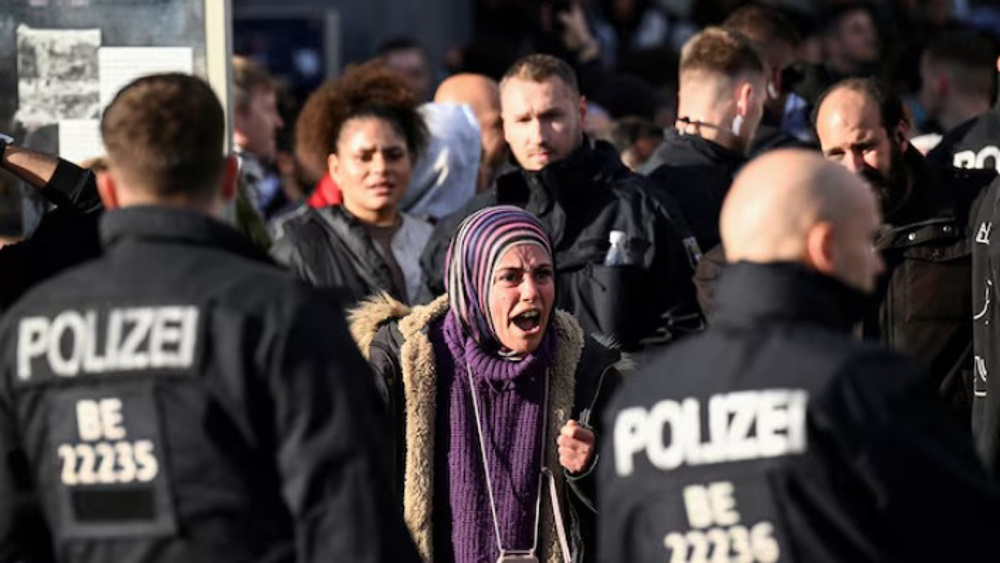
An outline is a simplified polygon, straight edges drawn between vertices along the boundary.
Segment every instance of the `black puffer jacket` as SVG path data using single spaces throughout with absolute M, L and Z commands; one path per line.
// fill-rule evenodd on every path
M 428 335 L 432 323 L 441 322 L 449 310 L 447 296 L 442 296 L 428 305 L 410 309 L 382 298 L 371 299 L 351 314 L 351 331 L 375 372 L 376 384 L 385 402 L 394 447 L 391 462 L 394 496 L 401 501 L 408 526 L 425 558 L 439 560 L 450 552 L 450 546 L 437 545 L 449 538 L 450 523 L 431 517 L 445 512 L 434 511 L 435 487 L 442 485 L 440 475 L 429 475 L 427 469 L 434 466 L 437 429 L 435 412 L 448 406 L 437 404 L 445 397 L 436 386 L 437 377 L 435 349 Z M 556 311 L 552 318 L 558 340 L 556 358 L 550 373 L 549 420 L 548 434 L 553 437 L 569 419 L 592 425 L 598 443 L 607 436 L 599 420 L 605 406 L 620 383 L 623 362 L 620 352 L 606 348 L 584 333 L 576 321 L 565 312 Z M 549 441 L 545 464 L 556 477 L 562 510 L 574 562 L 595 561 L 596 514 L 594 472 L 598 459 L 583 475 L 571 476 L 560 467 L 554 439 Z M 543 522 L 540 534 L 541 561 L 561 562 L 550 522 Z M 550 503 L 548 493 L 543 493 L 543 503 Z
M 693 560 L 685 555 L 703 553 L 711 546 L 712 560 L 829 563 L 853 562 L 996 561 L 995 531 L 1000 524 L 1000 490 L 982 471 L 967 435 L 955 425 L 910 362 L 886 348 L 854 340 L 848 335 L 864 304 L 863 296 L 845 285 L 795 264 L 737 264 L 726 270 L 718 289 L 718 313 L 708 331 L 663 350 L 658 358 L 627 379 L 607 410 L 605 425 L 609 432 L 599 469 L 600 545 L 602 561 L 640 563 Z
M 736 173 L 747 160 L 743 155 L 697 135 L 682 134 L 673 128 L 666 132 L 662 143 L 639 171 L 648 175 L 658 189 L 654 193 L 662 200 L 665 193 L 675 201 L 702 249 L 707 250 L 720 242 L 719 219 L 723 202 Z
M 648 179 L 628 171 L 611 145 L 600 141 L 591 146 L 586 140 L 574 154 L 537 172 L 518 170 L 499 177 L 492 189 L 474 198 L 465 208 L 438 223 L 421 261 L 432 295 L 444 293 L 443 274 L 448 245 L 462 219 L 484 207 L 505 204 L 518 206 L 536 215 L 545 226 L 553 243 L 556 276 L 556 307 L 574 315 L 587 333 L 607 335 L 628 350 L 637 347 L 642 339 L 668 340 L 701 327 L 690 274 L 701 251 L 675 210 L 671 213 L 649 195 L 653 189 Z M 603 265 L 610 245 L 609 234 L 613 229 L 626 232 L 632 265 L 607 267 Z

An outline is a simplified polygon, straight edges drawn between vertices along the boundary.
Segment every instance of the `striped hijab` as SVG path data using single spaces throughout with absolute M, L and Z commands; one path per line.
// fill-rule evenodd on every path
M 528 244 L 538 245 L 551 259 L 552 253 L 551 242 L 544 228 L 534 215 L 514 206 L 504 205 L 482 209 L 471 215 L 462 222 L 449 247 L 445 268 L 445 286 L 448 293 L 451 309 L 458 317 L 467 333 L 481 346 L 488 349 L 500 349 L 489 310 L 489 298 L 496 266 L 507 250 L 517 245 Z

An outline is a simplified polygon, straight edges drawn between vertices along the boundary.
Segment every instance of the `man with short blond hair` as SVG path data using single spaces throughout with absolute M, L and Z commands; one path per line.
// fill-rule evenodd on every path
M 762 118 L 768 74 L 764 63 L 756 50 L 742 34 L 726 29 L 713 27 L 705 29 L 686 43 L 681 54 L 679 75 L 680 81 L 676 127 L 668 130 L 661 144 L 639 171 L 647 174 L 658 189 L 657 193 L 674 198 L 702 248 L 708 250 L 719 243 L 718 220 L 721 206 L 734 174 L 746 161 L 746 153 Z

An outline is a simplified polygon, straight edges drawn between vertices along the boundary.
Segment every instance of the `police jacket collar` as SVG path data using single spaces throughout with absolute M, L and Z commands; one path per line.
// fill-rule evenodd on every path
M 833 278 L 813 271 L 800 264 L 790 263 L 761 263 L 739 262 L 729 266 L 720 279 L 716 296 L 715 326 L 745 329 L 754 329 L 770 323 L 783 322 L 816 324 L 847 333 L 861 318 L 868 303 L 868 297 Z
M 218 247 L 248 258 L 269 262 L 269 258 L 252 244 L 244 235 L 218 220 L 196 211 L 164 206 L 133 206 L 106 212 L 101 218 L 100 231 L 102 244 L 107 249 L 129 239 Z
M 649 161 L 640 168 L 641 173 L 648 174 L 663 165 L 678 166 L 702 166 L 709 164 L 722 167 L 728 170 L 733 174 L 746 162 L 746 157 L 741 153 L 728 149 L 717 143 L 694 134 L 684 134 L 672 128 L 664 132 L 664 139 L 654 152 Z
M 581 145 L 566 158 L 552 163 L 537 171 L 520 170 L 529 188 L 528 201 L 526 208 L 537 213 L 545 213 L 557 202 L 565 206 L 573 206 L 587 201 L 593 190 L 603 190 L 610 181 L 627 171 L 614 148 L 610 144 L 603 141 L 592 142 L 585 137 Z

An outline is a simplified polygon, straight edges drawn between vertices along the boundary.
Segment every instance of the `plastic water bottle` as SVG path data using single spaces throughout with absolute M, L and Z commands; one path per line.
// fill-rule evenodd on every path
M 606 255 L 604 263 L 605 266 L 618 266 L 627 265 L 631 263 L 626 247 L 626 239 L 627 235 L 624 231 L 616 230 L 611 230 L 609 236 L 610 246 Z

